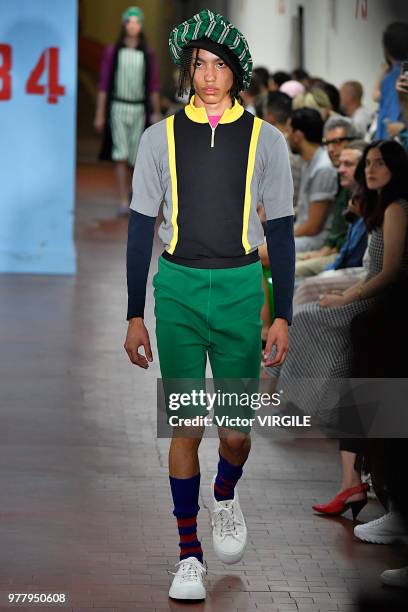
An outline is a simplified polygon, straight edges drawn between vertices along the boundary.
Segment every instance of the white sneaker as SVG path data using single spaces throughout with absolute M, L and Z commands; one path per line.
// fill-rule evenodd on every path
M 408 566 L 402 568 L 391 570 L 384 571 L 381 575 L 381 580 L 384 585 L 399 587 L 404 588 L 408 588 Z
M 192 556 L 180 561 L 175 566 L 179 568 L 175 573 L 171 572 L 174 576 L 169 592 L 169 597 L 177 599 L 201 600 L 206 598 L 206 592 L 204 582 L 204 577 L 207 571 L 207 567 L 196 558 Z
M 227 564 L 231 564 L 239 562 L 243 556 L 247 540 L 247 530 L 244 517 L 240 507 L 237 490 L 235 488 L 234 499 L 223 501 L 217 501 L 214 496 L 214 491 L 215 475 L 211 485 L 211 492 L 214 502 L 214 509 L 212 514 L 213 544 L 215 552 L 219 559 Z
M 387 544 L 391 544 L 406 536 L 397 512 L 390 511 L 383 516 L 377 519 L 364 524 L 359 525 L 354 528 L 354 535 L 361 540 L 372 543 Z

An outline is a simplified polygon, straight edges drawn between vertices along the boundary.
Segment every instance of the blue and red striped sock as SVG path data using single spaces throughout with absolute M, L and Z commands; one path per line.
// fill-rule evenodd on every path
M 171 489 L 174 505 L 174 509 L 173 513 L 177 520 L 178 528 L 180 539 L 179 543 L 180 549 L 180 560 L 193 556 L 197 558 L 202 564 L 203 560 L 203 553 L 200 542 L 197 537 L 197 516 L 199 509 L 198 503 L 200 482 L 200 473 L 191 478 L 183 479 L 175 478 L 169 475 Z
M 226 501 L 234 498 L 234 489 L 243 472 L 242 468 L 244 464 L 237 466 L 230 464 L 219 452 L 219 458 L 218 469 L 214 485 L 214 496 L 217 501 Z

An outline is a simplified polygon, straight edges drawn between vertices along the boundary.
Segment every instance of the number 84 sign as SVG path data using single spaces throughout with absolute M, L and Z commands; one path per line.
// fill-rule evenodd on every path
M 65 87 L 59 83 L 59 47 L 49 47 L 43 51 L 28 77 L 26 83 L 25 90 L 27 94 L 34 95 L 47 95 L 47 102 L 51 104 L 57 104 L 59 96 L 65 95 Z M 0 44 L 0 101 L 6 101 L 12 99 L 12 46 L 5 44 Z

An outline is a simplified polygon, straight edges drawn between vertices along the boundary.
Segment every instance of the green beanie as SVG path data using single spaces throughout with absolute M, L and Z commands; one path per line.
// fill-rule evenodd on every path
M 123 12 L 122 17 L 122 23 L 126 22 L 129 18 L 134 17 L 136 17 L 140 22 L 143 26 L 144 20 L 144 14 L 142 10 L 138 7 L 136 6 L 130 6 Z

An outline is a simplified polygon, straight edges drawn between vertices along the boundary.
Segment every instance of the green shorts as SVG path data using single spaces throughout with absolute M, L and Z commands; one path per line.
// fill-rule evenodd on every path
M 158 271 L 153 279 L 155 306 L 157 344 L 166 405 L 167 419 L 175 415 L 179 418 L 191 418 L 195 416 L 209 416 L 208 404 L 198 401 L 186 402 L 175 409 L 174 394 L 198 392 L 205 390 L 205 373 L 208 354 L 214 382 L 213 397 L 214 416 L 219 416 L 213 423 L 231 429 L 248 432 L 252 426 L 245 421 L 256 416 L 247 401 L 248 394 L 257 392 L 259 383 L 261 348 L 261 333 L 262 323 L 260 314 L 264 299 L 262 284 L 262 266 L 260 261 L 242 267 L 222 269 L 199 269 L 178 265 L 159 256 Z M 238 417 L 239 425 L 229 425 L 229 420 Z

